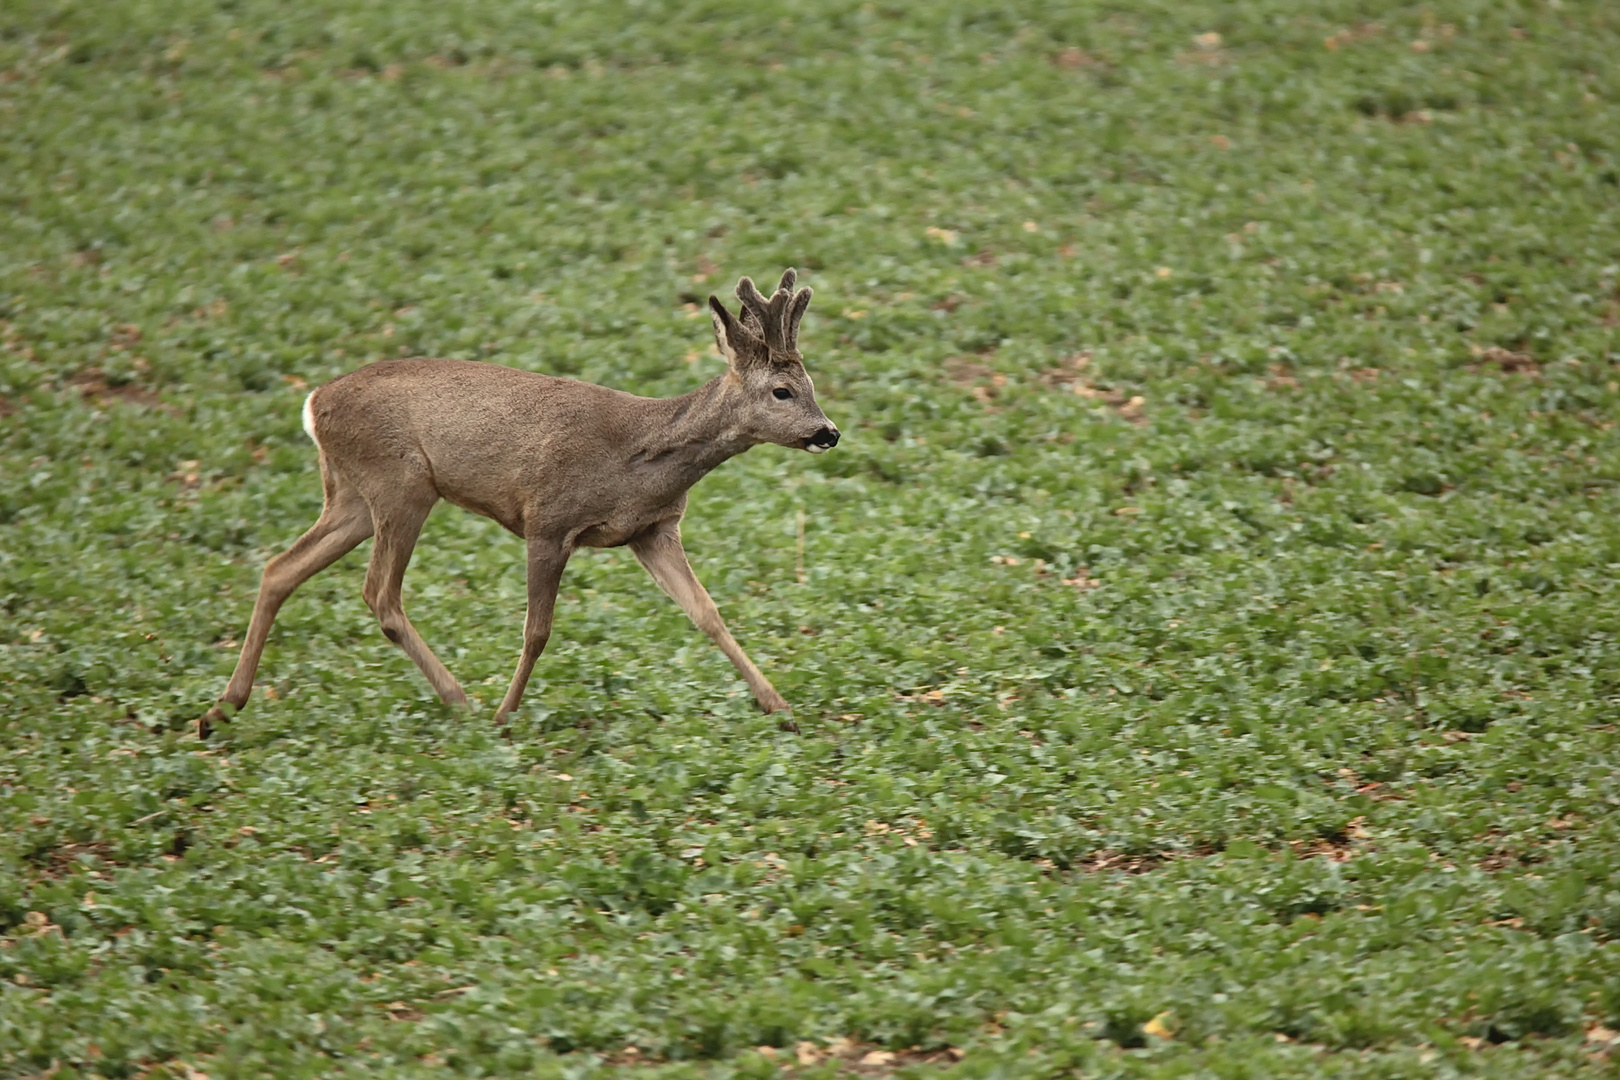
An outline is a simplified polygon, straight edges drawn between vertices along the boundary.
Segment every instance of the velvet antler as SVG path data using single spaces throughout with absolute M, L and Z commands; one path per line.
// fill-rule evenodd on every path
M 749 277 L 739 279 L 736 294 L 744 309 L 742 324 L 759 333 L 770 353 L 786 357 L 797 357 L 796 341 L 799 324 L 813 294 L 809 287 L 793 292 L 797 272 L 791 268 L 784 272 L 775 294 L 767 301 Z

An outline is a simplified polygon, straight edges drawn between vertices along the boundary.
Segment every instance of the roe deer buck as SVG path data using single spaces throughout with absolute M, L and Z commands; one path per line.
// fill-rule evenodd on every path
M 266 567 L 236 668 L 220 700 L 199 721 L 199 736 L 247 702 L 272 621 L 296 587 L 375 534 L 362 594 L 388 638 L 405 650 L 447 705 L 466 706 L 466 694 L 413 627 L 401 605 L 401 582 L 424 520 L 440 498 L 494 520 L 526 541 L 528 605 L 521 656 L 495 718 L 502 724 L 518 704 L 551 631 L 555 598 L 564 567 L 575 548 L 627 545 L 650 574 L 737 667 L 766 713 L 790 707 L 735 641 L 684 555 L 679 528 L 691 486 L 726 459 L 767 441 L 816 453 L 837 445 L 839 433 L 818 406 L 797 345 L 798 328 L 812 295 L 809 287 L 793 292 L 797 274 L 790 268 L 768 302 L 746 276 L 738 282 L 739 318 L 711 294 L 709 304 L 716 341 L 728 371 L 691 393 L 671 399 L 644 398 L 600 386 L 480 362 L 407 358 L 373 363 L 318 388 L 306 401 L 303 423 L 318 448 L 325 503 L 317 523 Z

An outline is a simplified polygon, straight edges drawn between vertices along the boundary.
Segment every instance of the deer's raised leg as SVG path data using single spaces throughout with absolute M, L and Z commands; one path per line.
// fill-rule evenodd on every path
M 671 522 L 656 527 L 630 541 L 628 546 L 659 586 L 679 604 L 697 626 L 712 639 L 742 675 L 765 712 L 790 711 L 790 707 L 731 635 L 711 598 L 691 568 L 682 547 L 678 523 Z M 780 726 L 785 730 L 797 731 L 797 725 L 786 719 Z
M 519 662 L 507 692 L 496 714 L 497 723 L 504 725 L 510 712 L 518 707 L 535 664 L 546 646 L 552 626 L 555 602 L 561 577 L 570 553 L 558 544 L 531 537 L 528 543 L 527 578 L 528 601 L 523 644 Z
M 374 499 L 371 505 L 376 537 L 363 589 L 363 598 L 376 615 L 385 636 L 400 646 L 424 674 L 442 701 L 453 706 L 466 706 L 467 697 L 457 681 L 420 636 L 406 615 L 402 602 L 402 581 L 420 531 L 437 498 L 435 492 L 407 490 L 390 494 L 386 501 Z
M 317 522 L 285 552 L 271 559 L 263 572 L 260 589 L 235 669 L 219 702 L 240 710 L 251 696 L 254 678 L 273 622 L 282 604 L 300 585 L 358 545 L 372 533 L 372 517 L 363 500 L 353 490 L 342 491 L 334 481 L 329 481 L 326 503 Z M 199 720 L 199 736 L 207 739 L 213 724 L 225 721 L 224 711 L 216 704 Z

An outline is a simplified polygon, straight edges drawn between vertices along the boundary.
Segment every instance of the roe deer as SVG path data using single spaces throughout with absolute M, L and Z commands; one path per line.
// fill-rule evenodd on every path
M 495 717 L 502 724 L 518 704 L 551 631 L 554 604 L 564 567 L 575 548 L 627 545 L 650 574 L 736 666 L 765 712 L 789 710 L 788 704 L 738 645 L 684 555 L 679 528 L 691 486 L 724 460 L 767 441 L 818 453 L 837 445 L 839 433 L 818 406 L 797 345 L 798 327 L 813 293 L 808 287 L 794 292 L 795 270 L 789 269 L 768 301 L 746 276 L 736 286 L 742 312 L 737 318 L 712 294 L 708 300 L 715 338 L 729 370 L 702 387 L 673 399 L 646 398 L 595 385 L 481 362 L 435 359 L 377 361 L 314 390 L 304 406 L 304 425 L 318 449 L 325 504 L 317 522 L 285 552 L 268 562 L 234 673 L 218 703 L 198 721 L 201 738 L 246 701 L 277 609 L 297 587 L 372 535 L 376 537 L 362 592 L 386 635 L 409 655 L 447 705 L 466 706 L 467 695 L 409 622 L 401 602 L 402 579 L 424 520 L 440 498 L 496 521 L 526 541 L 528 605 L 520 660 Z

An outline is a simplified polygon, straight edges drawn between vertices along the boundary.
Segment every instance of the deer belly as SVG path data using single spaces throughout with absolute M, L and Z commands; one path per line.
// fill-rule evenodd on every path
M 583 547 L 602 548 L 622 546 L 645 527 L 640 523 L 631 524 L 604 522 L 589 527 L 579 533 L 575 540 L 575 546 Z
M 680 504 L 659 506 L 656 510 L 613 514 L 580 530 L 575 534 L 573 542 L 575 547 L 620 547 L 663 522 L 680 519 L 684 506 L 684 501 Z

